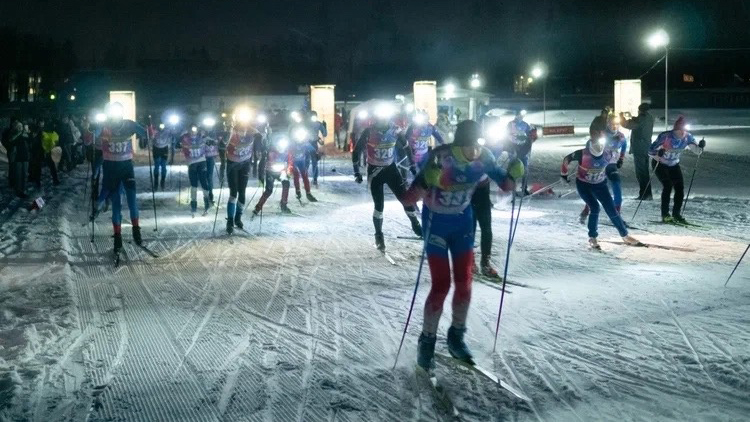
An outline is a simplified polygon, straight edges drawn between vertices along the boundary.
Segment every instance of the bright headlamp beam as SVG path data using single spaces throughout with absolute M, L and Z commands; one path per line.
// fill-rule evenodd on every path
M 235 120 L 241 123 L 246 124 L 250 122 L 252 118 L 252 111 L 247 107 L 239 107 L 239 108 L 235 110 L 234 117 Z
M 94 117 L 95 122 L 100 123 L 101 123 L 105 122 L 107 118 L 107 114 L 106 114 L 102 112 L 97 112 Z
M 364 120 L 368 118 L 369 117 L 369 113 L 365 110 L 360 110 L 357 116 L 360 120 Z
M 305 129 L 299 128 L 295 130 L 294 135 L 295 139 L 298 141 L 303 141 L 307 139 L 307 132 Z
M 281 152 L 285 151 L 288 147 L 289 143 L 287 139 L 285 138 L 281 138 L 277 143 L 277 149 Z
M 536 79 L 537 79 L 541 78 L 544 74 L 544 70 L 543 69 L 540 65 L 536 65 L 532 70 L 531 72 L 531 76 Z
M 257 122 L 260 124 L 265 124 L 267 121 L 267 117 L 265 114 L 261 114 L 257 116 Z
M 203 119 L 202 123 L 204 127 L 211 128 L 216 124 L 216 120 L 214 118 L 210 117 L 207 117 Z
M 174 114 L 173 114 L 168 117 L 168 121 L 170 125 L 175 126 L 180 123 L 180 118 L 178 115 Z

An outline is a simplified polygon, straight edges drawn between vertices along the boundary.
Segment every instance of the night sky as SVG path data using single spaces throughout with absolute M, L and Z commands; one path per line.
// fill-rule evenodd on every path
M 394 61 L 413 64 L 418 71 L 435 78 L 489 68 L 505 72 L 521 72 L 537 60 L 543 60 L 560 73 L 576 73 L 599 61 L 619 61 L 644 70 L 659 56 L 648 51 L 643 40 L 653 28 L 664 27 L 670 33 L 674 47 L 750 47 L 750 0 L 674 1 L 643 0 L 627 1 L 533 0 L 513 1 L 491 0 L 439 0 L 431 2 L 386 0 L 361 1 L 339 0 L 199 1 L 89 1 L 84 8 L 79 0 L 31 0 L 19 1 L 3 0 L 0 5 L 0 25 L 14 26 L 25 32 L 71 40 L 82 63 L 97 56 L 107 44 L 118 42 L 156 57 L 177 46 L 186 49 L 206 47 L 212 58 L 228 57 L 243 45 L 268 43 L 280 36 L 302 37 L 325 46 L 333 56 L 331 67 L 351 59 L 373 66 Z

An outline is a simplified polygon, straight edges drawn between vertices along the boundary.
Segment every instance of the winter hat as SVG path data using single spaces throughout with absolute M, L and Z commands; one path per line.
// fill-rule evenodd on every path
M 481 135 L 481 127 L 476 121 L 470 120 L 465 120 L 457 124 L 453 144 L 457 146 L 474 146 L 478 144 L 478 140 Z
M 673 130 L 685 130 L 685 128 L 686 124 L 684 116 L 680 115 L 682 116 L 677 117 L 679 118 L 675 121 L 674 125 Z
M 650 109 L 650 104 L 646 103 L 643 103 L 639 105 L 638 110 L 642 112 L 649 111 Z

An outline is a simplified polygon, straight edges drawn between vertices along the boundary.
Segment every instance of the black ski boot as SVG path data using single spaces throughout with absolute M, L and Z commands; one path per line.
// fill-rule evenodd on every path
M 307 193 L 306 196 L 307 200 L 310 202 L 318 202 L 318 201 L 311 193 Z
M 233 233 L 234 229 L 233 221 L 231 219 L 227 218 L 226 230 L 227 234 L 231 234 L 230 235 Z
M 132 233 L 133 239 L 136 245 L 142 245 L 142 241 L 141 230 L 139 226 L 134 226 L 132 229 Z
M 115 253 L 117 253 L 122 250 L 123 245 L 122 241 L 122 237 L 121 233 L 115 233 L 114 236 L 114 249 Z
M 451 326 L 448 331 L 447 337 L 447 341 L 449 352 L 453 358 L 466 362 L 471 365 L 474 365 L 473 357 L 468 347 L 464 341 L 464 335 L 466 331 L 466 328 L 458 328 Z
M 160 183 L 160 190 L 163 191 L 165 190 L 165 178 L 161 178 Z
M 243 223 L 241 219 L 242 214 L 240 211 L 241 208 L 240 208 L 238 203 L 238 211 L 235 215 L 234 222 L 234 226 L 242 230 L 244 227 Z
M 410 214 L 409 218 L 411 222 L 411 226 L 413 231 L 416 236 L 421 238 L 423 235 L 421 224 L 416 216 L 411 216 Z
M 291 214 L 291 210 L 290 209 L 285 202 L 280 204 L 280 209 L 282 213 L 287 214 Z
M 377 249 L 381 251 L 382 252 L 384 252 L 386 248 L 384 240 L 384 237 L 382 233 L 376 233 L 375 236 L 375 241 Z
M 436 336 L 429 336 L 422 333 L 419 338 L 418 343 L 418 349 L 417 362 L 419 366 L 427 372 L 431 372 L 435 368 L 434 355 L 436 340 Z

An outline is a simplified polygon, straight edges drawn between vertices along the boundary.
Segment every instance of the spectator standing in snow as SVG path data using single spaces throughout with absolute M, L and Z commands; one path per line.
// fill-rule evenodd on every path
M 634 155 L 634 160 L 636 176 L 639 183 L 639 194 L 636 200 L 652 200 L 652 192 L 650 183 L 649 156 L 648 152 L 651 143 L 654 123 L 654 117 L 649 113 L 650 105 L 645 102 L 638 107 L 638 116 L 627 120 L 623 113 L 620 114 L 623 127 L 632 131 L 631 138 L 630 154 Z
M 42 163 L 49 168 L 55 186 L 59 185 L 60 183 L 57 172 L 57 168 L 55 163 L 52 158 L 52 151 L 57 145 L 59 141 L 59 136 L 53 128 L 47 128 L 45 120 L 43 118 L 39 123 L 41 143 L 42 149 L 44 154 Z M 41 166 L 39 166 L 39 173 L 35 175 L 35 179 L 37 182 L 37 187 L 40 187 L 41 179 Z

